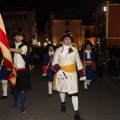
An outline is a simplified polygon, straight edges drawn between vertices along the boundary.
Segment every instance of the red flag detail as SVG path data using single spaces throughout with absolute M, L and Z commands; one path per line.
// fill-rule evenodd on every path
M 10 77 L 9 75 L 8 80 L 10 80 L 12 85 L 15 85 L 16 81 L 16 75 L 17 77 L 15 65 L 13 63 L 11 54 L 9 45 L 8 40 L 5 29 L 4 24 L 0 13 L 0 48 L 5 62 L 7 70 L 11 71 Z M 12 73 L 14 75 L 11 76 Z

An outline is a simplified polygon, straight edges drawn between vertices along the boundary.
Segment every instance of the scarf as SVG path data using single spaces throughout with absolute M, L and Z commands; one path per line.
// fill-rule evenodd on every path
M 54 51 L 48 51 L 48 53 L 51 57 L 52 56 L 54 55 Z
M 87 59 L 91 59 L 90 52 L 91 54 L 91 50 L 87 50 L 86 48 L 85 53 L 87 53 Z
M 64 45 L 63 46 L 62 54 L 66 55 L 68 53 L 69 49 L 71 46 L 71 45 L 68 46 Z

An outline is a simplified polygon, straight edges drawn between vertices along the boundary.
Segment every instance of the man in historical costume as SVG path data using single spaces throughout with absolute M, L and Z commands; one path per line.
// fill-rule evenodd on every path
M 3 94 L 1 98 L 0 96 L 0 99 L 4 99 L 8 97 L 8 73 L 4 60 L 2 53 L 0 51 L 0 80 L 2 84 L 2 88 Z
M 52 70 L 56 73 L 54 77 L 53 89 L 59 92 L 59 93 L 61 100 L 61 112 L 66 112 L 66 107 L 65 96 L 67 92 L 72 98 L 72 102 L 75 114 L 74 117 L 75 120 L 83 120 L 80 116 L 80 114 L 78 110 L 78 75 L 80 76 L 80 80 L 86 80 L 86 77 L 84 71 L 83 66 L 80 59 L 79 53 L 77 49 L 78 48 L 76 48 L 72 46 L 72 42 L 74 42 L 74 37 L 69 33 L 65 33 L 67 34 L 63 34 L 60 38 L 60 41 L 62 41 L 65 43 L 62 46 L 56 49 L 55 54 L 53 58 L 52 65 Z M 77 71 L 76 69 L 77 66 Z
M 80 58 L 84 67 L 86 76 L 86 80 L 84 82 L 84 89 L 85 91 L 89 88 L 87 87 L 90 87 L 91 80 L 95 80 L 96 78 L 95 72 L 96 68 L 95 58 L 95 54 L 93 50 L 92 49 L 93 44 L 88 40 L 86 40 L 85 45 L 85 47 L 84 45 L 85 49 L 83 48 L 80 54 Z
M 51 65 L 53 57 L 54 56 L 54 52 L 55 50 L 53 45 L 51 44 L 50 44 L 46 46 L 48 50 L 46 50 L 48 51 L 44 53 L 44 59 L 43 57 L 44 61 L 43 60 L 45 67 L 46 65 L 47 71 L 47 76 L 46 76 L 48 84 L 48 95 L 49 97 L 52 93 L 52 86 L 54 73 L 52 69 L 51 70 L 52 64 Z
M 32 89 L 31 83 L 30 82 L 30 78 L 28 74 L 28 71 L 29 67 L 27 67 L 26 55 L 28 47 L 24 44 L 23 45 L 23 41 L 25 37 L 25 35 L 23 31 L 17 31 L 13 32 L 12 36 L 15 40 L 15 44 L 11 46 L 10 51 L 11 51 L 14 63 L 16 65 L 17 69 L 17 73 L 16 82 L 15 86 L 11 86 L 11 91 L 13 95 L 14 101 L 14 108 L 18 107 L 18 96 L 20 92 L 21 104 L 21 112 L 24 113 L 26 112 L 25 105 L 24 106 L 25 102 L 25 93 L 30 90 Z

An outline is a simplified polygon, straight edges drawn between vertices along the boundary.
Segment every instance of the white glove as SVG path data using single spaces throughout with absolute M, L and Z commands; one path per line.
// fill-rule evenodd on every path
M 81 81 L 85 81 L 86 80 L 86 76 L 82 77 L 81 76 L 79 80 Z
M 58 79 L 59 78 L 64 78 L 64 75 L 62 70 L 59 70 L 56 75 Z

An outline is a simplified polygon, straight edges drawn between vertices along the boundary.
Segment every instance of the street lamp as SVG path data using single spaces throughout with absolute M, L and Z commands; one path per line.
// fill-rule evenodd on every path
M 103 10 L 104 12 L 108 9 L 107 8 L 106 6 L 103 6 Z

